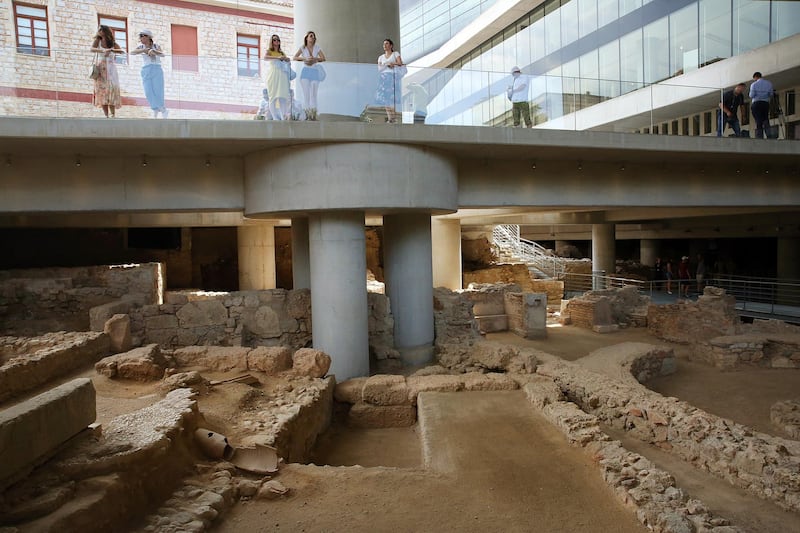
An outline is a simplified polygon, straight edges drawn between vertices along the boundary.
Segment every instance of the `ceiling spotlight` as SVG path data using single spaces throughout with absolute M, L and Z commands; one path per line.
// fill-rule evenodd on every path
M 81 161 L 80 154 L 77 154 L 75 158 L 75 165 L 76 167 L 80 167 L 82 163 Z
M 622 163 L 619 168 L 620 171 L 625 171 L 626 168 L 624 163 Z
M 765 174 L 769 174 L 769 169 L 765 169 L 764 172 Z
M 142 167 L 146 167 L 148 164 L 148 162 L 146 154 L 142 154 L 141 159 L 141 165 Z
M 205 165 L 206 167 L 210 167 L 211 166 L 211 162 L 210 157 L 207 156 L 205 160 Z
M 534 170 L 536 170 L 537 166 L 535 159 L 532 163 L 531 168 Z
M 739 168 L 737 168 L 736 171 L 737 174 L 740 174 L 741 173 L 741 169 Z
M 581 171 L 583 169 L 582 162 L 579 161 L 577 165 L 577 170 Z

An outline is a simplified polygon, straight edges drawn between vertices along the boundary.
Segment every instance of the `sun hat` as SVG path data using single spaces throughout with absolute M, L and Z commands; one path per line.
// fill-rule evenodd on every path
M 151 38 L 152 40 L 153 36 L 153 32 L 152 31 L 148 29 L 144 29 L 139 32 L 139 36 L 144 35 Z
M 518 66 L 514 66 L 511 70 L 511 72 L 512 74 L 517 72 L 521 72 L 520 68 Z

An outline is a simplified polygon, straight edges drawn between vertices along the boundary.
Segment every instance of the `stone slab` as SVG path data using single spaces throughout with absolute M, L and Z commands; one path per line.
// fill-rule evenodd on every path
M 87 378 L 79 378 L 59 386 L 0 412 L 0 488 L 7 486 L 26 474 L 30 469 L 45 460 L 65 442 L 79 433 L 96 420 L 96 395 L 91 380 Z

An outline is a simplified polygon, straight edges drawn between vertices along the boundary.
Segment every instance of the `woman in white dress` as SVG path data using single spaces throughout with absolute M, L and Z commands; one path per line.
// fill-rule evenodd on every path
M 324 53 L 318 45 L 315 33 L 310 31 L 305 35 L 304 44 L 296 53 L 293 59 L 297 61 L 303 61 L 304 65 L 300 74 L 300 81 L 303 92 L 305 113 L 309 120 L 317 120 L 317 96 L 319 84 L 322 81 L 323 73 L 320 63 L 326 60 Z
M 383 42 L 384 53 L 379 56 L 377 61 L 379 73 L 379 81 L 376 96 L 376 103 L 385 107 L 387 114 L 387 122 L 392 123 L 397 122 L 397 113 L 395 109 L 396 104 L 400 103 L 401 93 L 400 83 L 401 79 L 400 71 L 395 68 L 403 66 L 403 62 L 399 52 L 394 50 L 392 40 L 387 38 Z

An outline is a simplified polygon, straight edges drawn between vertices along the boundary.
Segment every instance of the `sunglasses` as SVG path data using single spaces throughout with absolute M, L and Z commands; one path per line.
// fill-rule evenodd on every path
M 277 38 L 273 38 L 272 41 L 275 42 L 280 42 L 281 40 Z

